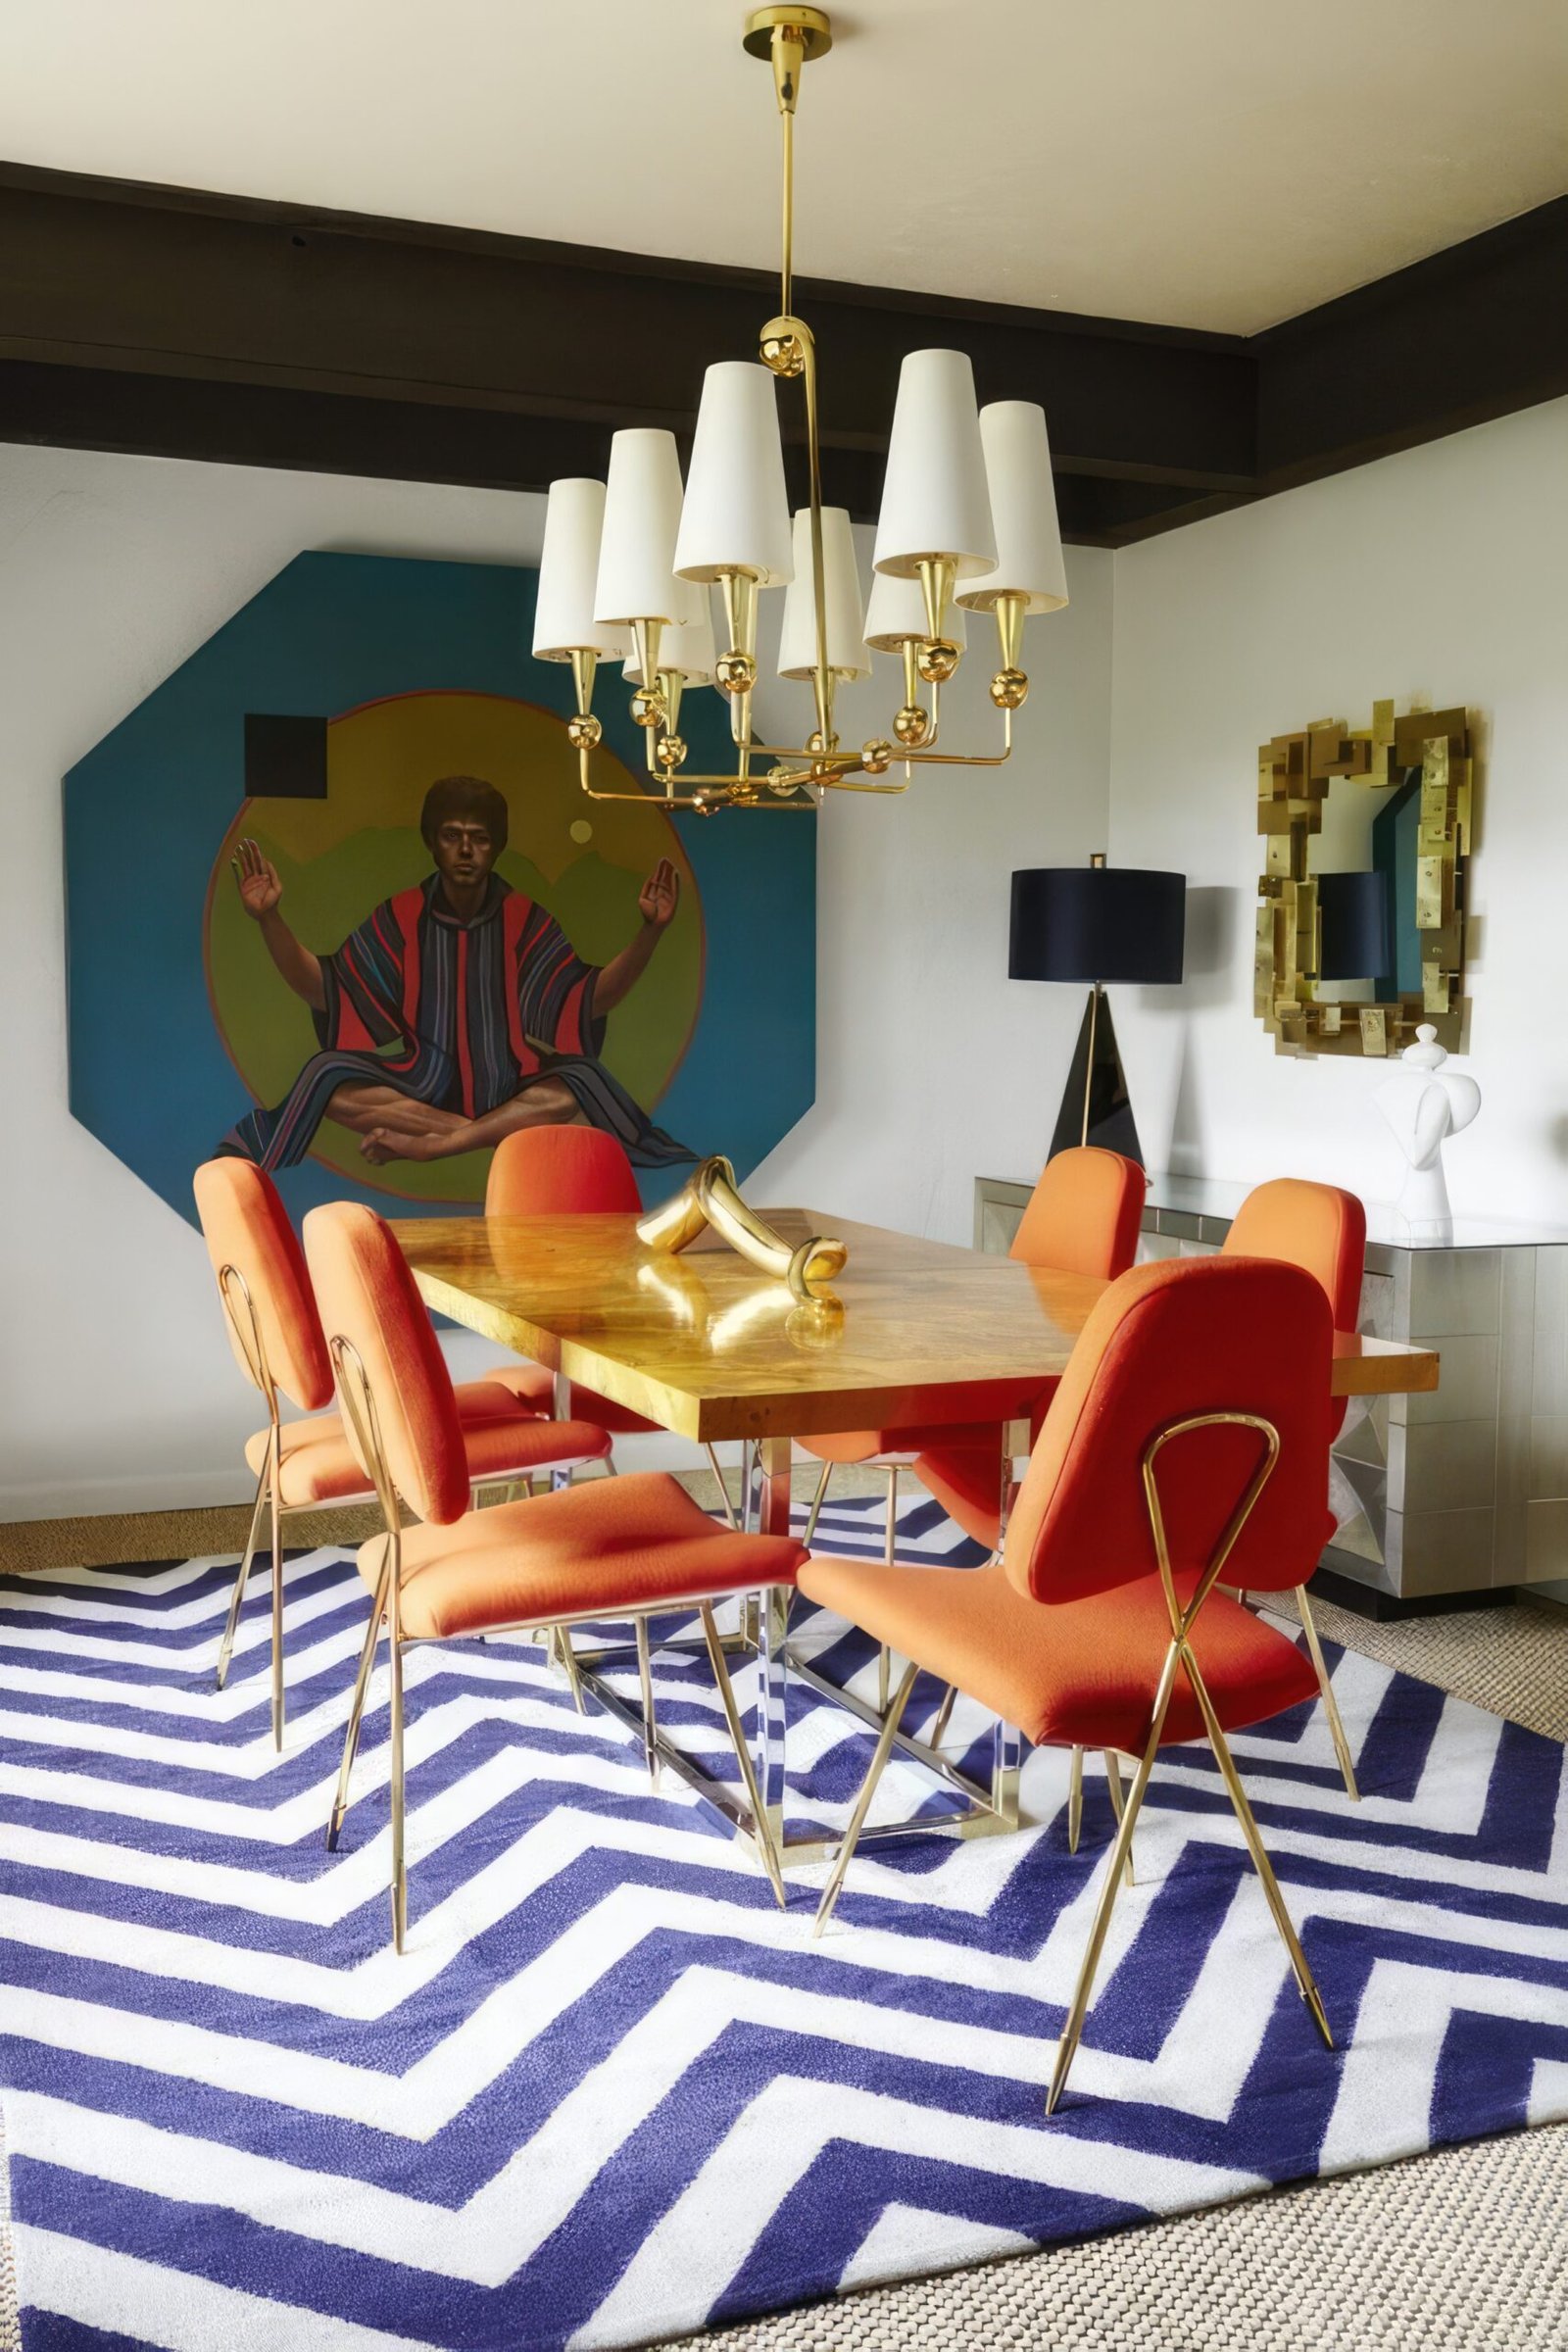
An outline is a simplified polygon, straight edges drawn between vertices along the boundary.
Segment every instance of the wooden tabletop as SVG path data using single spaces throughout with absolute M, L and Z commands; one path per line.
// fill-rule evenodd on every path
M 850 1261 L 834 1285 L 843 1311 L 800 1307 L 782 1283 L 760 1274 L 710 1235 L 676 1258 L 642 1246 L 632 1217 L 591 1214 L 520 1218 L 434 1218 L 399 1221 L 393 1229 L 429 1306 L 691 1440 L 806 1436 L 918 1422 L 1000 1422 L 1021 1416 L 1065 1367 L 1078 1332 L 1105 1285 L 1093 1278 L 1026 1267 L 1009 1259 L 792 1208 L 759 1211 L 791 1244 L 826 1232 L 846 1241 Z M 1437 1388 L 1437 1354 L 1344 1333 L 1336 1337 L 1335 1395 L 1405 1393 Z

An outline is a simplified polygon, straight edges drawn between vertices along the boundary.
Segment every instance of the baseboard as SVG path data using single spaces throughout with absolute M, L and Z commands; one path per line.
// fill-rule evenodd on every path
M 1510 1606 L 1517 1596 L 1516 1588 L 1486 1588 L 1470 1592 L 1404 1597 L 1389 1593 L 1335 1570 L 1320 1566 L 1309 1581 L 1308 1592 L 1315 1598 L 1376 1623 L 1393 1623 L 1431 1616 Z
M 180 1473 L 116 1474 L 98 1478 L 0 1487 L 0 1524 L 219 1507 L 250 1503 L 254 1496 L 255 1482 L 240 1464 Z M 622 1470 L 649 1469 L 680 1470 L 706 1467 L 706 1455 L 698 1445 L 665 1432 L 616 1438 L 615 1456 Z

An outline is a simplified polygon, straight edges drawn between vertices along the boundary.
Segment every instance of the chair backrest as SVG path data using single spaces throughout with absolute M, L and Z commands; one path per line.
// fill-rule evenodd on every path
M 1157 1564 L 1144 1483 L 1143 1463 L 1157 1435 L 1173 1423 L 1207 1413 L 1247 1413 L 1271 1423 L 1281 1450 L 1225 1570 L 1226 1582 L 1253 1591 L 1286 1590 L 1305 1583 L 1332 1529 L 1326 1506 L 1333 1325 L 1323 1289 L 1297 1266 L 1215 1256 L 1160 1261 L 1133 1269 L 1108 1288 L 1088 1318 L 1046 1417 L 1007 1531 L 1004 1569 L 1018 1589 L 1048 1602 L 1075 1600 L 1155 1572 Z M 1206 1566 L 1267 1449 L 1250 1427 L 1211 1426 L 1174 1438 L 1160 1451 L 1155 1476 L 1175 1575 Z
M 385 1463 L 397 1494 L 425 1521 L 449 1523 L 462 1515 L 470 1501 L 467 1462 L 452 1383 L 434 1332 L 405 1258 L 386 1223 L 367 1206 L 339 1201 L 315 1208 L 304 1220 L 305 1250 L 328 1347 L 353 1348 L 368 1384 Z M 338 1374 L 346 1433 L 367 1473 L 376 1469 L 359 1441 L 356 1416 L 361 1403 L 350 1368 Z
M 1131 1267 L 1136 1252 L 1147 1181 L 1144 1168 L 1120 1154 L 1096 1147 L 1074 1147 L 1057 1153 L 1045 1165 L 1008 1252 L 1014 1260 L 1110 1281 Z
M 1328 1298 L 1335 1330 L 1352 1333 L 1358 1328 L 1365 1250 L 1365 1211 L 1358 1197 L 1316 1182 L 1281 1178 L 1257 1186 L 1247 1196 L 1222 1245 L 1222 1254 L 1272 1259 L 1299 1266 L 1317 1279 Z M 1340 1399 L 1333 1415 L 1333 1432 L 1336 1436 L 1345 1418 L 1348 1400 Z
M 589 1126 L 546 1126 L 518 1130 L 504 1138 L 494 1152 L 486 1187 L 485 1213 L 490 1216 L 587 1213 L 640 1213 L 642 1205 L 635 1174 L 623 1147 L 613 1136 Z
M 200 1222 L 224 1301 L 231 1345 L 244 1372 L 266 1392 L 261 1366 L 251 1361 L 251 1340 L 244 1297 L 248 1295 L 270 1382 L 304 1410 L 315 1411 L 330 1402 L 333 1386 L 331 1369 L 303 1252 L 271 1177 L 249 1160 L 227 1154 L 199 1166 L 192 1184 Z M 224 1273 L 231 1267 L 245 1286 L 242 1294 Z

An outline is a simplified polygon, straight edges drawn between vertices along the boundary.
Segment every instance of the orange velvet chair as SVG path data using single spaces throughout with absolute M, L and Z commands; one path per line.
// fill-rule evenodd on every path
M 1333 1324 L 1322 1289 L 1296 1266 L 1220 1257 L 1153 1262 L 1123 1275 L 1092 1311 L 1045 1418 L 1000 1557 L 978 1571 L 908 1569 L 813 1558 L 799 1576 L 800 1591 L 908 1658 L 818 1913 L 819 1930 L 830 1914 L 905 1707 L 921 1668 L 955 1684 L 1038 1744 L 1100 1747 L 1138 1755 L 1055 2061 L 1047 2113 L 1055 2110 L 1082 2030 L 1098 1963 L 1151 1774 L 1160 1746 L 1207 1737 L 1299 1986 L 1327 2042 L 1327 2018 L 1231 1756 L 1226 1735 L 1316 1696 L 1313 1664 L 1282 1634 L 1215 1588 L 1221 1575 L 1257 1592 L 1293 1590 L 1305 1580 L 1325 1539 Z
M 486 1217 L 587 1213 L 638 1215 L 643 1209 L 635 1173 L 624 1150 L 613 1136 L 586 1126 L 540 1126 L 513 1132 L 494 1151 L 486 1190 Z M 662 1425 L 573 1383 L 570 1412 L 590 1418 L 616 1435 L 658 1433 Z M 543 1413 L 552 1410 L 553 1379 L 547 1368 L 520 1364 L 514 1376 Z M 710 1445 L 705 1447 L 730 1526 L 736 1525 L 716 1452 Z
M 333 1377 L 304 1256 L 272 1179 L 249 1160 L 227 1155 L 201 1165 L 193 1178 L 196 1206 L 223 1303 L 235 1358 L 265 1399 L 270 1424 L 247 1443 L 245 1458 L 257 1478 L 256 1502 L 220 1649 L 216 1687 L 222 1689 L 265 1514 L 270 1516 L 271 1562 L 271 1704 L 274 1744 L 281 1745 L 284 1721 L 281 1522 L 288 1516 L 373 1500 L 374 1492 L 336 1412 L 321 1410 L 332 1402 Z M 468 1485 L 504 1487 L 545 1471 L 610 1456 L 611 1440 L 604 1428 L 585 1421 L 551 1423 L 515 1393 L 507 1368 L 456 1391 Z M 284 1423 L 279 1412 L 280 1395 L 312 1417 Z
M 361 1547 L 358 1566 L 372 1598 L 326 1843 L 333 1848 L 342 1823 L 368 1683 L 385 1623 L 391 1659 L 392 1903 L 394 1944 L 402 1950 L 406 1932 L 403 1651 L 409 1643 L 556 1624 L 568 1647 L 573 1623 L 628 1618 L 634 1624 L 642 1682 L 646 1753 L 655 1760 L 648 1619 L 674 1611 L 698 1610 L 762 1859 L 781 1905 L 784 1893 L 780 1855 L 759 1788 L 711 1611 L 715 1599 L 793 1584 L 805 1549 L 791 1538 L 749 1536 L 720 1528 L 667 1474 L 646 1473 L 571 1488 L 479 1512 L 470 1509 L 462 1429 L 449 1375 L 406 1262 L 388 1227 L 366 1206 L 342 1203 L 317 1208 L 305 1220 L 305 1247 L 347 1425 L 382 1503 L 387 1531 Z M 415 1511 L 423 1524 L 402 1531 L 399 1503 Z
M 884 1557 L 890 1567 L 895 1560 L 899 1473 L 907 1466 L 964 1531 L 990 1547 L 997 1544 L 1002 1512 L 1003 1430 L 994 1425 L 948 1425 L 861 1431 L 799 1442 L 823 1464 L 804 1535 L 810 1545 L 834 1469 L 842 1463 L 885 1469 L 889 1479 Z M 1072 1147 L 1052 1157 L 1040 1177 L 1007 1254 L 1025 1264 L 1110 1280 L 1131 1266 L 1136 1252 L 1147 1181 L 1143 1167 L 1119 1154 L 1095 1147 Z M 880 1705 L 887 1704 L 888 1661 L 885 1652 L 880 1663 Z M 1036 1407 L 1036 1428 L 1050 1398 L 1043 1396 Z
M 1298 1266 L 1316 1278 L 1328 1298 L 1335 1330 L 1352 1333 L 1358 1329 L 1365 1251 L 1365 1211 L 1355 1195 L 1316 1182 L 1282 1178 L 1255 1187 L 1246 1198 L 1222 1245 L 1222 1254 L 1273 1260 Z M 1294 1596 L 1318 1676 L 1325 1710 L 1348 1795 L 1358 1802 L 1359 1793 L 1348 1744 L 1303 1580 Z M 1332 1400 L 1330 1441 L 1342 1428 L 1349 1399 Z

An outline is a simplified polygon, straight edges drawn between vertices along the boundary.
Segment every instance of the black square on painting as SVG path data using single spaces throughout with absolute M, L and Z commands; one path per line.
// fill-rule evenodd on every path
M 327 721 L 314 716 L 247 712 L 244 718 L 245 791 L 247 797 L 325 798 L 327 794 Z

